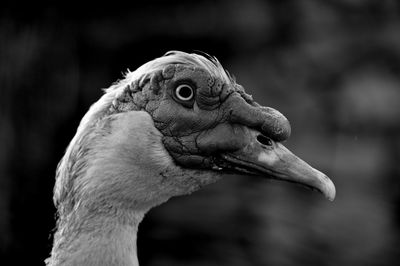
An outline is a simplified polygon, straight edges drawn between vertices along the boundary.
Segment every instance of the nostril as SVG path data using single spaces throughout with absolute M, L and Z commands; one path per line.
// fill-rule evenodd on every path
M 272 146 L 272 140 L 269 138 L 263 135 L 258 135 L 257 137 L 257 141 L 264 145 L 268 146 Z

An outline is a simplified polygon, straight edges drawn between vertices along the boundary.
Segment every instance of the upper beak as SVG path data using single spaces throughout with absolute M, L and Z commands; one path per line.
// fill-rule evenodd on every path
M 335 197 L 336 191 L 333 182 L 323 173 L 315 169 L 295 155 L 279 142 L 275 142 L 265 137 L 255 130 L 249 129 L 250 137 L 249 143 L 240 150 L 230 153 L 225 153 L 222 157 L 235 169 L 241 172 L 249 173 L 300 184 L 319 191 L 327 198 L 332 201 Z

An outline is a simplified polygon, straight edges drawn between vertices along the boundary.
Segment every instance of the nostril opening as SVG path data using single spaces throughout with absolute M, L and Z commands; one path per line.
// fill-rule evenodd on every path
M 269 138 L 263 135 L 258 135 L 257 137 L 257 141 L 264 145 L 268 146 L 272 146 L 272 140 Z

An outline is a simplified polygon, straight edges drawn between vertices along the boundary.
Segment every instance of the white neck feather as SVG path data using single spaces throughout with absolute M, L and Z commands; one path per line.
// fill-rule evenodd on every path
M 57 265 L 77 265 L 100 266 L 112 265 L 121 266 L 139 266 L 138 262 L 136 248 L 136 242 L 138 225 L 144 214 L 136 214 L 124 221 L 118 218 L 112 217 L 102 217 L 86 214 L 92 218 L 83 217 L 74 217 L 60 228 L 56 234 L 57 241 L 52 252 L 52 258 L 49 262 L 50 266 Z
M 90 150 L 83 158 L 77 158 L 85 168 L 79 170 L 79 175 L 75 177 L 73 186 L 74 206 L 70 208 L 69 213 L 64 213 L 59 219 L 57 232 L 55 233 L 52 254 L 47 263 L 52 266 L 59 265 L 139 265 L 136 253 L 136 238 L 139 224 L 145 214 L 150 208 L 163 202 L 173 195 L 174 191 L 165 187 L 169 184 L 160 185 L 162 177 L 160 173 L 174 166 L 170 157 L 163 147 L 161 141 L 161 135 L 155 128 L 151 117 L 145 112 L 132 112 L 117 115 L 111 118 L 106 128 L 99 127 L 88 134 L 81 133 L 90 140 L 80 139 L 79 143 L 87 142 L 85 147 Z
M 162 135 L 154 126 L 151 116 L 147 112 L 139 111 L 113 115 L 108 122 L 89 132 L 80 128 L 59 167 L 60 173 L 56 186 L 56 194 L 64 196 L 63 200 L 67 207 L 60 215 L 57 232 L 54 237 L 54 244 L 51 257 L 46 261 L 48 265 L 115 265 L 119 266 L 138 265 L 136 250 L 136 238 L 138 226 L 144 215 L 149 209 L 164 202 L 173 196 L 186 194 L 190 193 L 204 185 L 214 182 L 219 178 L 218 174 L 205 171 L 186 170 L 176 166 L 162 144 Z M 72 185 L 62 182 L 71 177 L 67 166 L 71 164 L 70 160 L 79 166 L 75 173 Z M 77 144 L 86 148 L 79 158 L 71 159 L 72 151 Z

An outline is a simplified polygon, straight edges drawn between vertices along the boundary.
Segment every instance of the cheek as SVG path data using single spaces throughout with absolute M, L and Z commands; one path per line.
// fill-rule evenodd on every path
M 233 152 L 243 148 L 247 147 L 251 142 L 247 128 L 242 126 L 226 124 L 224 124 L 219 124 L 215 127 L 209 130 L 203 131 L 197 138 L 197 146 L 203 153 L 208 154 L 213 154 L 227 152 Z
M 164 99 L 160 104 L 157 109 L 153 113 L 153 117 L 156 126 L 164 135 L 169 136 L 181 136 L 188 135 L 193 133 L 202 131 L 212 127 L 218 122 L 218 110 L 211 111 L 203 110 L 195 106 L 194 108 L 186 108 L 177 103 L 171 99 Z

